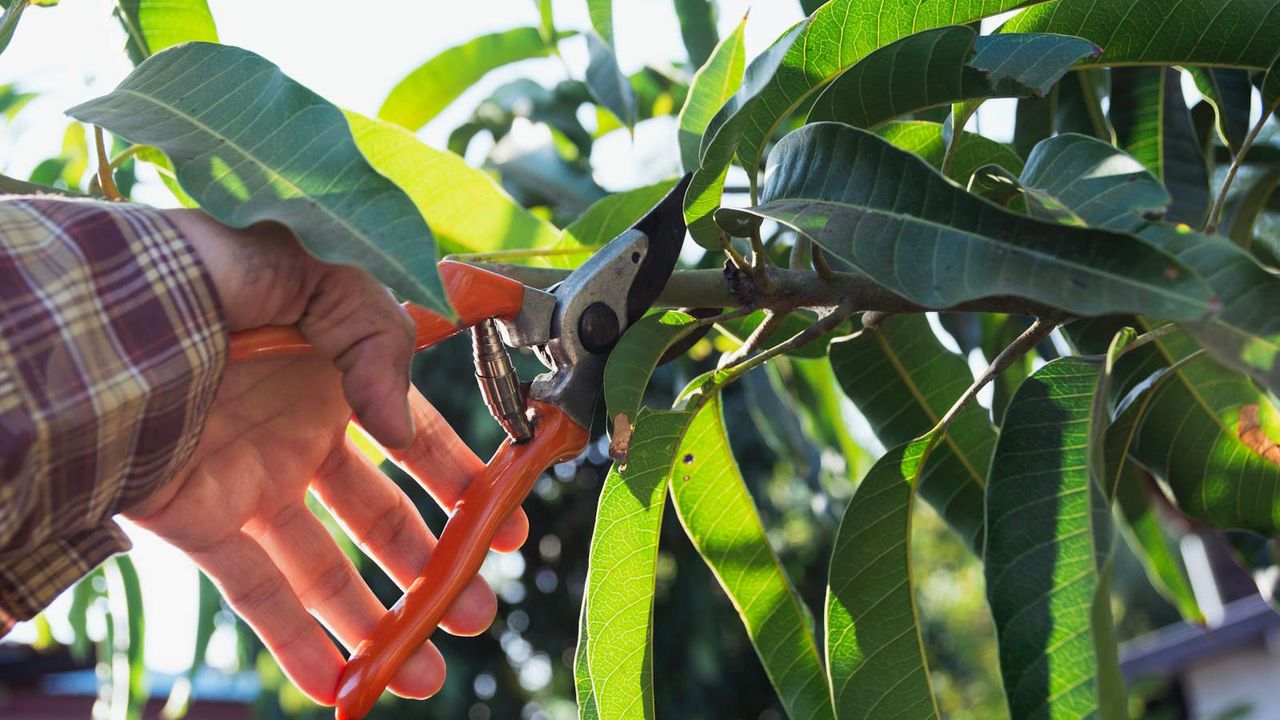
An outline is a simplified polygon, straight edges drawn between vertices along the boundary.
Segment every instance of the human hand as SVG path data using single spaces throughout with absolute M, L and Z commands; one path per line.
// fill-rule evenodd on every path
M 224 227 L 197 211 L 169 211 L 176 226 L 192 241 L 212 276 L 231 332 L 269 324 L 295 324 L 318 351 L 315 355 L 257 360 L 228 365 L 193 457 L 166 487 L 125 513 L 131 520 L 186 552 L 216 583 L 233 608 L 252 626 L 292 681 L 314 701 L 332 705 L 344 660 L 320 626 L 321 622 L 350 650 L 366 638 L 385 611 L 343 552 L 305 505 L 308 489 L 344 526 L 353 540 L 403 588 L 417 578 L 437 541 L 406 495 L 361 454 L 344 432 L 352 415 L 447 510 L 483 465 L 408 381 L 414 334 L 408 315 L 372 277 L 354 268 L 320 263 L 306 254 L 283 228 L 261 225 L 241 232 Z M 482 579 L 475 577 L 440 624 L 455 635 L 476 635 L 490 626 L 497 600 Z M 444 659 L 430 642 L 403 665 L 389 688 L 404 697 L 427 697 L 439 690 L 445 675 Z M 527 537 L 527 519 L 521 510 L 508 519 L 494 543 L 496 551 L 515 551 Z

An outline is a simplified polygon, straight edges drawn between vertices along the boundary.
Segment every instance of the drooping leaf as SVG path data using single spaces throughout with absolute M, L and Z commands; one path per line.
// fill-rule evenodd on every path
M 890 0 L 873 4 L 857 0 L 832 0 L 818 9 L 798 40 L 790 48 L 777 71 L 760 94 L 760 101 L 741 110 L 747 116 L 737 154 L 749 177 L 753 177 L 763 163 L 765 147 L 781 124 L 813 94 L 848 68 L 878 48 L 919 31 L 949 25 L 965 24 L 1028 4 L 1035 0 L 953 0 L 947 3 L 928 0 Z
M 1032 217 L 1057 222 L 1061 224 L 1083 227 L 1088 226 L 1081 218 L 1055 198 L 1036 189 L 1023 185 L 1016 176 L 997 165 L 987 165 L 977 169 L 970 179 L 967 189 L 971 193 L 991 201 L 1003 207 L 1025 212 Z
M 720 232 L 715 225 L 713 214 L 720 204 L 725 178 L 745 128 L 748 114 L 759 100 L 758 95 L 765 89 L 794 42 L 802 35 L 808 21 L 803 21 L 791 28 L 745 68 L 742 85 L 709 121 L 703 134 L 699 154 L 699 165 L 693 176 L 684 204 L 684 211 L 690 234 L 703 247 L 716 249 L 719 245 Z M 755 175 L 749 175 L 753 184 Z
M 0 54 L 6 49 L 10 43 L 18 25 L 29 3 L 24 0 L 15 4 L 6 4 L 4 12 L 0 17 Z
M 1259 218 L 1268 207 L 1269 202 L 1280 184 L 1280 166 L 1273 166 L 1251 182 L 1232 209 L 1227 230 L 1227 236 L 1238 245 L 1273 267 L 1280 261 L 1280 242 L 1270 242 L 1256 235 L 1255 230 Z
M 1037 97 L 1045 95 L 1064 73 L 1079 59 L 1100 52 L 1093 44 L 1075 38 L 1053 35 L 998 35 L 981 37 L 968 26 L 948 26 L 907 36 L 869 54 L 843 72 L 823 89 L 809 114 L 809 121 L 831 120 L 869 129 L 896 117 L 934 107 L 940 107 L 966 100 L 994 97 Z
M 874 329 L 865 329 L 847 340 L 831 344 L 830 361 L 843 391 L 867 419 L 881 444 L 890 448 L 903 446 L 931 430 L 968 387 L 972 378 L 965 360 L 944 348 L 922 315 L 903 315 L 885 319 Z M 913 480 L 914 490 L 932 505 L 969 548 L 981 553 L 983 516 L 983 488 L 996 435 L 983 410 L 972 402 L 956 417 L 925 465 L 918 469 L 918 484 Z
M 688 536 L 733 603 L 789 718 L 834 718 L 826 677 L 804 606 L 771 547 L 753 501 L 731 451 L 718 396 L 706 403 L 693 419 L 680 446 L 671 481 L 672 502 Z
M 587 658 L 595 704 L 599 718 L 653 718 L 652 609 L 659 534 L 674 455 L 692 417 L 687 411 L 656 411 L 640 408 L 626 465 L 612 467 L 603 484 L 590 548 L 588 576 L 585 590 Z
M 935 173 L 925 162 L 864 131 L 833 123 L 817 123 L 790 134 L 776 148 L 760 206 L 741 210 L 722 209 L 717 216 L 731 223 L 769 217 L 797 230 L 824 248 L 835 261 L 873 277 L 885 287 L 926 307 L 943 308 L 977 298 L 1003 295 L 1024 297 L 1085 315 L 1140 311 L 1172 319 L 1197 320 L 1209 315 L 1211 293 L 1205 283 L 1169 252 L 1137 237 L 1036 221 L 970 195 Z
M 526 210 L 501 188 L 488 174 L 470 167 L 460 156 L 431 147 L 397 124 L 345 112 L 356 146 L 371 166 L 405 192 L 429 224 L 443 253 L 481 252 L 554 246 L 560 241 L 560 232 L 550 223 Z
M 125 31 L 126 37 L 125 51 L 135 65 L 154 54 L 180 43 L 193 41 L 217 43 L 219 40 L 215 25 L 206 0 L 116 0 L 113 13 Z
M 1162 216 L 1171 200 L 1169 194 L 1136 159 L 1097 139 L 1076 134 L 1063 134 L 1041 142 L 1033 149 L 1019 178 L 1020 190 L 1036 198 L 1037 203 L 1065 208 L 1091 226 L 1124 231 L 1133 231 Z
M 922 639 L 911 574 L 910 543 L 913 506 L 923 467 L 928 463 L 930 450 L 937 445 L 932 433 L 890 450 L 876 463 L 860 483 L 846 509 L 833 548 L 827 596 L 826 631 L 828 664 L 836 707 L 840 720 L 887 717 L 928 719 L 941 717 L 934 696 Z
M 1054 122 L 1059 133 L 1075 133 L 1111 141 L 1113 132 L 1103 109 L 1102 100 L 1109 95 L 1110 71 L 1104 68 L 1083 68 L 1068 74 L 1058 86 Z
M 1252 88 L 1247 71 L 1227 68 L 1189 67 L 1188 71 L 1202 95 L 1212 106 L 1215 112 L 1217 130 L 1223 141 L 1234 153 L 1238 152 L 1249 130 L 1249 120 L 1252 95 Z
M 630 128 L 634 127 L 637 117 L 635 93 L 628 78 L 621 72 L 611 45 L 593 33 L 586 34 L 589 57 L 589 63 L 586 71 L 585 82 L 592 96 L 598 104 L 612 113 L 623 126 Z
M 403 126 L 411 131 L 416 131 L 437 115 L 466 90 L 491 71 L 501 66 L 527 59 L 550 56 L 555 46 L 554 38 L 548 42 L 540 28 L 522 27 L 478 36 L 462 44 L 443 50 L 412 71 L 397 83 L 383 102 L 378 112 L 378 118 Z
M 678 137 L 682 166 L 687 173 L 697 170 L 700 164 L 700 148 L 704 132 L 713 116 L 737 90 L 742 81 L 745 63 L 744 33 L 746 16 L 717 46 L 707 61 L 701 65 L 695 75 L 678 118 Z
M 1055 87 L 1047 96 L 1039 98 L 1023 98 L 1018 100 L 1015 111 L 1013 145 L 1016 152 L 1022 157 L 1026 157 L 1031 151 L 1035 144 L 1053 135 L 1058 91 Z
M 135 566 L 128 555 L 117 555 L 103 564 L 110 629 L 110 682 L 112 686 L 110 717 L 131 720 L 141 720 L 143 708 L 148 698 L 148 684 L 144 660 L 145 642 L 145 621 L 140 583 Z
M 1092 408 L 1101 363 L 1084 358 L 1062 358 L 1045 365 L 1023 384 L 1011 402 L 993 458 L 987 489 L 987 537 L 985 564 L 988 597 L 996 627 L 1003 683 L 1012 717 L 1100 717 L 1106 719 L 1127 717 L 1110 608 L 1108 583 L 1112 526 L 1107 502 L 1090 476 L 1089 446 Z
M 702 67 L 710 57 L 719 40 L 716 24 L 717 9 L 714 0 L 674 0 L 675 10 L 680 23 L 681 33 L 689 58 L 690 66 L 694 68 Z
M 1266 394 L 1258 390 L 1245 377 L 1223 368 L 1208 357 L 1198 356 L 1178 365 L 1129 405 L 1116 421 L 1117 431 L 1129 434 L 1128 454 L 1166 482 L 1182 512 L 1220 528 L 1240 528 L 1271 536 L 1280 530 L 1280 415 Z M 1197 348 L 1185 335 L 1176 333 L 1151 344 L 1165 366 L 1190 356 Z
M 1103 65 L 1205 65 L 1259 69 L 1266 69 L 1275 55 L 1274 37 L 1280 34 L 1280 0 L 1235 0 L 1228 6 L 1220 0 L 1119 0 L 1103 3 L 1092 0 L 1054 0 L 1027 8 L 1004 25 L 999 32 L 1042 32 L 1076 36 L 1093 42 L 1104 49 L 1102 56 L 1085 62 Z
M 841 387 L 831 361 L 827 356 L 819 359 L 793 358 L 784 363 L 775 362 L 767 365 L 776 389 L 787 389 L 797 401 L 795 405 L 803 426 L 805 436 L 840 453 L 845 460 L 847 474 L 850 478 L 863 476 L 874 461 L 872 454 L 854 439 L 844 418 Z M 788 371 L 784 374 L 780 367 Z
M 604 377 L 604 394 L 607 418 L 613 418 L 621 414 L 634 422 L 637 417 L 649 379 L 666 349 L 678 341 L 694 329 L 697 320 L 681 311 L 667 311 L 646 316 L 628 329 L 609 356 Z
M 1112 73 L 1111 121 L 1116 133 L 1117 145 L 1137 159 L 1163 182 L 1173 199 L 1168 215 L 1169 219 L 1196 227 L 1202 226 L 1209 207 L 1210 184 L 1208 167 L 1202 154 L 1182 94 L 1178 71 L 1171 68 L 1116 68 Z
M 961 183 L 966 183 L 977 169 L 985 165 L 994 164 L 1014 173 L 1022 171 L 1024 161 L 1008 146 L 975 133 L 964 132 L 954 151 L 946 176 Z M 895 146 L 918 156 L 935 169 L 941 171 L 948 145 L 940 123 L 922 121 L 902 121 L 888 123 L 878 128 L 876 133 Z
M 307 250 L 321 259 L 359 266 L 413 302 L 452 318 L 436 268 L 434 237 L 408 196 L 364 161 L 340 110 L 282 73 L 279 68 L 254 53 L 239 48 L 205 43 L 188 43 L 170 49 L 143 62 L 111 93 L 67 111 L 79 120 L 100 125 L 133 142 L 154 145 L 173 159 L 180 185 L 216 219 L 236 228 L 271 219 L 288 226 Z

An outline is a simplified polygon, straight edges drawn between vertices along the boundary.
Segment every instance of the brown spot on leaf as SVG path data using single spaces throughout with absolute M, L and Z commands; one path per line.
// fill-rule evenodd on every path
M 1241 406 L 1238 425 L 1238 437 L 1253 451 L 1276 464 L 1280 464 L 1280 446 L 1263 431 L 1260 421 L 1258 404 L 1254 403 Z
M 609 456 L 617 463 L 624 464 L 627 460 L 634 426 L 624 413 L 620 413 L 613 418 Z
M 688 453 L 683 456 L 682 461 L 686 466 L 693 463 L 695 458 L 693 453 Z
M 683 483 L 684 482 L 688 482 L 690 480 L 690 476 L 689 475 L 684 475 L 682 478 Z

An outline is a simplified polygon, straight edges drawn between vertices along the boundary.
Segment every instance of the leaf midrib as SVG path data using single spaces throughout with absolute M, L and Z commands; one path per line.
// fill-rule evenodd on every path
M 260 159 L 241 146 L 234 138 L 218 132 L 195 117 L 168 103 L 163 102 L 153 96 L 128 88 L 118 88 L 117 92 L 134 96 L 158 107 L 169 111 L 192 124 L 209 135 L 224 141 L 226 147 L 231 148 L 263 170 L 271 177 L 277 180 L 304 198 L 316 197 L 303 191 L 300 187 L 281 174 L 277 172 Z M 354 227 L 346 220 L 317 199 L 315 205 L 328 217 L 348 231 L 353 236 L 366 240 L 366 250 L 371 249 L 415 284 L 418 284 L 411 273 L 407 272 L 397 260 L 385 252 L 370 236 Z

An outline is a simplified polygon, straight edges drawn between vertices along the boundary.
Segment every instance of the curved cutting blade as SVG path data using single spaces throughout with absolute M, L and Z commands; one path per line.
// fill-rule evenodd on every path
M 648 251 L 627 294 L 627 326 L 634 324 L 653 304 L 664 288 L 674 269 L 681 250 L 686 232 L 686 226 L 683 210 L 683 200 L 692 175 L 687 173 L 667 195 L 642 218 L 633 225 L 633 229 L 643 232 L 649 239 Z

